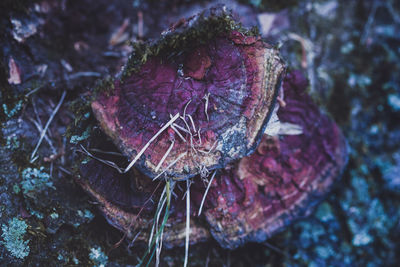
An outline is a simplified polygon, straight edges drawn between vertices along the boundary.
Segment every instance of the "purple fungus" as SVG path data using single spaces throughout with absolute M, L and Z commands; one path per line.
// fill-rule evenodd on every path
M 257 36 L 238 27 L 229 14 L 219 9 L 212 9 L 179 23 L 163 34 L 156 42 L 137 47 L 123 71 L 106 91 L 99 92 L 92 103 L 92 108 L 102 130 L 117 147 L 109 150 L 123 153 L 122 157 L 110 156 L 99 161 L 93 160 L 80 166 L 79 184 L 97 201 L 108 222 L 125 233 L 130 239 L 152 240 L 155 226 L 162 225 L 164 244 L 169 247 L 184 245 L 185 239 L 187 249 L 189 231 L 191 244 L 213 238 L 224 248 L 234 249 L 248 242 L 262 242 L 294 221 L 309 214 L 317 202 L 326 194 L 345 166 L 347 158 L 346 142 L 337 125 L 323 113 L 306 93 L 307 81 L 298 71 L 288 73 L 281 88 L 284 67 L 276 49 L 265 43 Z M 275 98 L 283 91 L 286 105 L 282 105 L 277 112 L 281 129 L 278 136 L 269 136 L 267 122 L 276 110 Z M 92 146 L 107 150 L 106 136 L 100 138 L 92 137 Z M 130 163 L 124 171 L 109 162 L 121 166 L 128 157 Z M 179 189 L 180 180 L 187 182 L 187 191 Z
M 260 140 L 272 111 L 272 107 L 284 73 L 284 67 L 276 49 L 265 43 L 258 37 L 234 24 L 230 15 L 218 9 L 213 9 L 183 21 L 162 35 L 160 39 L 146 48 L 146 53 L 137 64 L 136 57 L 132 56 L 123 73 L 115 81 L 112 88 L 98 95 L 92 104 L 92 108 L 104 131 L 130 160 L 129 169 L 135 164 L 143 173 L 152 178 L 157 178 L 163 175 L 180 180 L 223 167 L 228 163 L 252 153 Z
M 92 160 L 87 163 L 80 166 L 80 177 L 77 181 L 87 193 L 92 196 L 97 203 L 99 203 L 98 207 L 110 224 L 124 233 L 128 239 L 133 240 L 147 242 L 150 237 L 150 231 L 154 222 L 154 216 L 157 211 L 157 202 L 162 193 L 163 181 L 153 182 L 135 169 L 133 169 L 127 173 L 122 174 L 113 168 L 95 160 Z M 185 204 L 181 199 L 184 193 L 176 191 L 177 197 L 172 200 L 171 207 L 166 227 L 163 236 L 163 243 L 168 248 L 184 245 L 185 229 Z M 190 225 L 191 231 L 190 239 L 192 243 L 196 243 L 207 240 L 211 237 L 208 230 L 202 223 L 197 220 L 192 220 Z M 108 160 L 117 161 L 116 157 L 109 157 Z
M 210 230 L 214 238 L 224 247 L 233 249 L 247 242 L 262 242 L 294 221 L 309 214 L 317 203 L 329 190 L 334 181 L 339 177 L 347 161 L 347 148 L 345 140 L 338 127 L 332 120 L 322 113 L 306 92 L 307 82 L 300 72 L 294 71 L 286 76 L 283 84 L 286 106 L 279 109 L 278 116 L 282 124 L 295 125 L 301 129 L 301 134 L 280 136 L 279 138 L 264 135 L 255 153 L 238 161 L 228 169 L 221 170 L 218 178 L 214 180 L 209 191 L 205 205 L 205 216 L 210 226 Z

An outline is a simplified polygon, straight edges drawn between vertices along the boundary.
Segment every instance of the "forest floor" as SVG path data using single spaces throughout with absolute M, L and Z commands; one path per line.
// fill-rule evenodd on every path
M 212 1 L 191 1 L 99 0 L 21 1 L 5 1 L 0 4 L 0 121 L 2 125 L 0 133 L 0 266 L 7 266 L 119 266 L 136 265 L 142 249 L 130 245 L 127 240 L 115 247 L 123 235 L 107 223 L 92 201 L 73 181 L 73 164 L 76 148 L 65 135 L 67 128 L 76 119 L 70 108 L 74 100 L 83 98 L 87 90 L 94 87 L 98 79 L 117 74 L 133 50 L 127 42 L 156 38 L 172 23 L 183 17 L 188 17 L 216 3 Z M 325 0 L 286 1 L 281 5 L 279 1 L 252 0 L 239 2 L 226 1 L 246 27 L 258 26 L 264 39 L 281 47 L 281 53 L 290 69 L 301 69 L 310 82 L 309 92 L 319 104 L 341 126 L 349 146 L 349 162 L 340 181 L 336 183 L 332 191 L 311 216 L 295 223 L 263 244 L 249 244 L 234 251 L 223 250 L 214 242 L 200 244 L 190 247 L 190 266 L 341 266 L 395 266 L 400 260 L 400 115 L 400 7 L 399 1 Z M 162 251 L 162 266 L 174 266 L 183 264 L 184 248 Z M 36 147 L 50 117 L 52 119 L 37 151 Z M 75 141 L 86 137 L 75 133 Z

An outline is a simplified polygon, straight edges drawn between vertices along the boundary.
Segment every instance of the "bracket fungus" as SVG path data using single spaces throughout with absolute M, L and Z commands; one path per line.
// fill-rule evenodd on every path
M 265 135 L 255 153 L 238 161 L 229 168 L 220 171 L 219 178 L 215 179 L 209 191 L 205 205 L 205 217 L 210 226 L 210 230 L 214 238 L 224 247 L 233 249 L 249 241 L 261 242 L 294 221 L 309 214 L 314 206 L 326 193 L 334 181 L 340 176 L 341 172 L 347 161 L 347 148 L 345 140 L 338 127 L 335 123 L 320 111 L 317 105 L 313 103 L 311 97 L 306 93 L 307 83 L 304 77 L 297 70 L 286 76 L 283 86 L 285 97 L 285 107 L 281 107 L 277 113 L 283 128 L 287 125 L 301 128 L 301 134 L 291 134 L 291 130 L 283 129 L 279 138 Z
M 185 20 L 171 30 L 163 34 L 162 38 L 147 48 L 146 61 L 136 66 L 134 71 L 129 71 L 129 67 L 136 59 L 132 57 L 125 72 L 114 83 L 114 88 L 98 95 L 92 104 L 92 108 L 103 129 L 126 156 L 131 159 L 131 163 L 127 169 L 137 162 L 136 166 L 149 177 L 155 178 L 165 173 L 174 180 L 183 180 L 205 171 L 224 167 L 227 163 L 253 153 L 272 113 L 272 108 L 284 71 L 284 66 L 276 49 L 232 23 L 232 18 L 218 9 L 213 9 L 207 14 L 203 13 Z
M 230 14 L 220 9 L 212 9 L 179 23 L 163 34 L 159 40 L 141 49 L 137 48 L 122 72 L 114 81 L 114 88 L 97 94 L 91 105 L 104 133 L 101 138 L 92 136 L 91 146 L 123 153 L 117 156 L 113 153 L 101 161 L 93 160 L 80 166 L 80 179 L 76 179 L 100 204 L 100 208 L 109 222 L 132 239 L 140 232 L 139 240 L 152 239 L 153 229 L 164 213 L 163 243 L 167 246 L 180 246 L 189 232 L 191 244 L 214 237 L 222 247 L 233 249 L 247 242 L 261 242 L 297 219 L 307 215 L 339 176 L 346 163 L 347 151 L 345 140 L 336 124 L 319 110 L 306 93 L 307 81 L 298 71 L 290 72 L 283 81 L 284 66 L 275 49 L 261 40 L 257 35 L 245 31 L 234 22 Z M 268 120 L 276 110 L 280 121 L 279 136 L 267 136 Z M 275 101 L 279 92 L 285 95 L 285 104 L 277 110 Z M 112 164 L 125 162 L 127 157 L 131 163 L 124 171 Z M 180 180 L 186 180 L 187 190 L 180 189 Z M 188 231 L 187 210 L 190 215 L 190 231 Z M 165 213 L 161 212 L 161 207 L 167 207 Z

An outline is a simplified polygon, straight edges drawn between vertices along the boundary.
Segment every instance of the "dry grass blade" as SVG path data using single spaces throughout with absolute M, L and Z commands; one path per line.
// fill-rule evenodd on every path
M 108 166 L 109 166 L 116 169 L 119 173 L 123 173 L 123 171 L 118 165 L 111 161 L 102 159 L 97 157 L 92 154 L 86 149 L 81 145 L 80 146 L 83 151 L 79 151 L 78 149 L 78 152 L 82 152 L 94 159 L 107 165 Z
M 44 138 L 49 145 L 53 154 L 56 154 L 57 152 L 51 140 L 47 135 L 46 133 L 44 136 Z M 36 121 L 32 118 L 29 118 L 29 119 L 35 126 L 40 133 L 43 132 L 42 124 L 41 126 L 40 123 Z
M 191 115 L 190 114 L 186 116 L 190 117 L 189 118 L 191 122 L 193 128 L 193 132 L 196 133 L 196 128 L 194 122 L 194 121 Z
M 165 130 L 174 122 L 180 117 L 180 114 L 178 112 L 174 117 L 159 130 L 146 144 L 131 162 L 126 168 L 124 171 L 124 173 L 128 172 L 136 162 L 142 155 L 153 141 Z
M 159 174 L 154 178 L 153 177 L 153 181 L 157 179 L 162 175 L 169 169 L 174 165 L 182 158 L 187 154 L 187 152 L 183 152 L 185 153 L 180 154 L 174 161 L 170 163 L 171 164 L 166 167 L 168 168 L 166 168 Z
M 207 120 L 208 121 L 209 121 L 208 108 L 209 103 L 209 99 L 210 93 L 208 93 L 202 98 L 205 99 L 205 113 Z
M 185 139 L 178 130 L 179 129 L 175 128 L 174 124 L 172 124 L 171 127 L 174 131 L 181 139 L 185 144 L 186 142 L 186 140 Z
M 185 249 L 185 254 L 184 267 L 186 267 L 188 262 L 189 248 L 190 227 L 190 179 L 189 179 L 185 181 L 187 182 L 186 200 L 186 230 Z
M 200 147 L 202 144 L 201 135 L 200 131 L 201 133 L 201 128 L 199 128 L 197 133 L 199 141 L 199 142 Z
M 191 102 L 193 100 L 190 99 L 186 105 L 185 105 L 183 113 L 183 116 L 185 119 L 186 115 L 186 110 L 188 106 Z
M 36 146 L 31 155 L 31 162 L 33 162 L 33 160 L 38 149 L 41 143 L 42 142 L 48 128 L 55 116 L 62 104 L 64 100 L 66 95 L 66 91 L 63 91 L 62 95 L 57 105 L 50 116 L 42 132 L 41 133 L 39 140 Z
M 165 226 L 169 216 L 169 212 L 171 200 L 171 193 L 173 189 L 175 183 L 171 180 L 167 180 L 166 182 L 165 189 L 165 194 L 162 200 L 161 197 L 158 206 L 158 208 L 154 218 L 153 224 L 153 228 L 154 228 L 160 214 L 161 214 L 164 201 L 165 199 L 166 203 L 166 207 L 164 213 L 164 217 L 161 225 L 157 232 L 149 239 L 150 244 L 144 255 L 140 261 L 138 265 L 139 266 L 141 266 L 149 253 L 152 250 L 150 257 L 147 262 L 146 266 L 149 266 L 157 250 L 158 243 L 156 244 L 162 235 Z M 154 245 L 157 245 L 153 250 L 152 249 Z M 158 229 L 158 224 L 157 227 Z
M 207 187 L 202 199 L 199 210 L 198 215 L 199 216 L 200 216 L 202 211 L 203 205 L 207 195 L 212 183 L 217 171 L 214 171 L 214 172 L 209 182 L 208 183 Z
M 175 123 L 173 123 L 173 126 L 180 130 L 184 131 L 186 133 L 191 134 L 189 133 L 191 132 L 186 129 L 182 127 Z
M 125 156 L 122 153 L 110 151 L 106 151 L 94 148 L 90 148 L 92 149 L 88 149 L 88 150 L 99 153 L 107 155 L 123 156 Z
M 171 151 L 175 143 L 176 142 L 172 141 L 170 146 L 166 152 L 163 156 L 162 158 L 156 167 L 155 172 L 159 172 L 158 171 L 162 164 L 165 160 Z
M 159 200 L 159 202 L 156 210 L 155 219 L 153 223 L 152 229 L 151 232 L 149 239 L 149 243 L 148 245 L 150 250 L 151 242 L 153 239 L 154 232 L 155 228 L 158 223 L 159 217 L 161 213 L 161 211 L 165 203 L 165 199 L 164 197 L 166 193 L 166 186 L 165 186 Z

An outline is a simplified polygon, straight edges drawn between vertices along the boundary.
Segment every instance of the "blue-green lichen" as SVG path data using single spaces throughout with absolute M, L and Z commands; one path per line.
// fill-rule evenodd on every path
M 22 178 L 21 185 L 23 192 L 23 194 L 29 197 L 35 198 L 35 194 L 44 190 L 48 188 L 54 188 L 50 175 L 46 172 L 45 173 L 44 168 L 43 166 L 39 168 L 41 169 L 34 168 L 30 168 L 30 167 L 23 170 L 22 174 Z
M 395 111 L 400 111 L 400 95 L 394 94 L 390 94 L 388 97 L 388 102 L 391 108 Z
M 8 118 L 10 118 L 14 116 L 21 110 L 23 103 L 23 101 L 21 100 L 17 102 L 14 107 L 10 110 L 9 109 L 6 104 L 4 104 L 2 105 L 4 113 Z
M 105 267 L 108 261 L 108 256 L 102 251 L 100 247 L 90 248 L 89 258 L 93 261 L 95 267 Z
M 78 210 L 77 213 L 80 217 L 82 217 L 86 219 L 92 220 L 94 218 L 94 214 L 90 211 L 86 209 L 84 211 Z
M 18 138 L 18 136 L 14 135 L 10 136 L 7 136 L 6 141 L 6 148 L 12 150 L 17 150 L 20 146 L 20 142 Z
M 91 128 L 89 127 L 80 135 L 72 135 L 70 139 L 70 143 L 75 144 L 79 143 L 79 142 L 87 139 L 90 135 Z
M 21 220 L 17 218 L 9 219 L 8 225 L 4 224 L 2 226 L 2 237 L 4 241 L 1 241 L 0 243 L 4 245 L 7 250 L 16 258 L 22 259 L 29 255 L 30 249 L 28 245 L 29 240 L 24 240 L 23 238 L 25 234 L 28 227 L 25 221 Z

